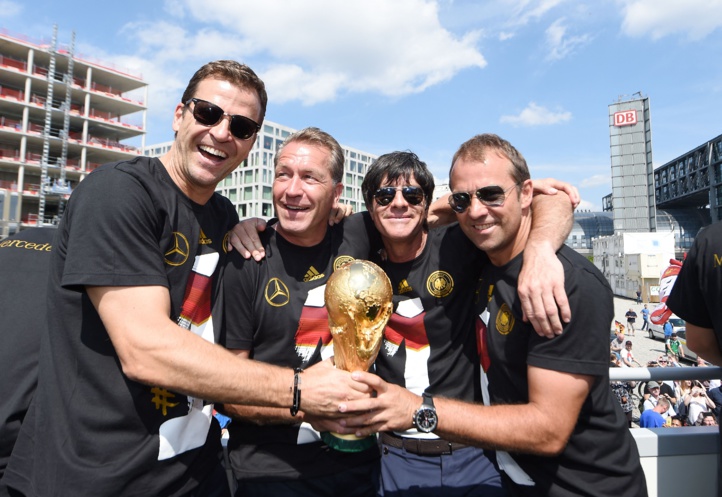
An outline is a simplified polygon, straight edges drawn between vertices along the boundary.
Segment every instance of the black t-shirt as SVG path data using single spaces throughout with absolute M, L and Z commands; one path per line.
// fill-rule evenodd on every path
M 230 254 L 224 280 L 226 346 L 230 349 L 249 350 L 253 359 L 285 367 L 307 367 L 333 355 L 332 342 L 324 300 L 325 283 L 336 267 L 354 259 L 368 259 L 372 249 L 370 238 L 376 240 L 373 224 L 367 215 L 357 214 L 329 228 L 322 242 L 312 247 L 301 247 L 290 243 L 273 229 L 268 229 L 260 235 L 267 256 L 260 262 L 245 260 L 234 252 Z M 359 453 L 344 453 L 333 450 L 320 441 L 318 434 L 307 423 L 263 426 L 236 420 L 229 425 L 230 439 L 229 443 L 230 457 L 235 475 L 240 479 L 270 480 L 285 479 L 304 479 L 331 474 L 374 461 L 379 457 L 376 447 Z
M 718 345 L 722 350 L 722 306 L 719 301 L 722 290 L 722 266 L 720 262 L 722 255 L 722 223 L 716 223 L 706 228 L 698 234 L 692 247 L 684 262 L 675 282 L 666 305 L 679 317 L 697 326 L 714 330 Z
M 712 329 L 716 338 L 718 348 L 722 351 L 722 305 L 720 305 L 720 296 L 722 296 L 722 266 L 719 262 L 722 258 L 722 222 L 718 222 L 709 226 L 698 234 L 691 249 L 686 258 L 678 275 L 666 304 L 677 316 L 694 325 L 699 327 Z M 722 466 L 718 472 L 718 485 L 722 490 Z M 720 448 L 722 451 L 722 423 L 720 423 Z
M 8 460 L 37 384 L 37 369 L 41 330 L 46 327 L 45 310 L 49 262 L 53 239 L 57 230 L 53 228 L 32 228 L 0 241 L 0 313 L 3 323 L 0 335 L 0 360 L 3 370 L 0 380 L 0 433 L 0 480 L 3 476 Z
M 534 486 L 510 484 L 511 468 L 503 471 L 512 495 L 538 495 L 559 496 L 582 495 L 630 497 L 647 495 L 646 485 L 636 446 L 627 426 L 626 418 L 609 385 L 609 348 L 608 329 L 613 317 L 612 292 L 602 275 L 588 260 L 565 246 L 556 253 L 565 271 L 565 288 L 571 308 L 572 321 L 564 327 L 562 335 L 549 339 L 537 335 L 531 325 L 522 321 L 521 305 L 516 288 L 522 261 L 521 254 L 504 266 L 487 265 L 482 274 L 481 295 L 488 296 L 488 304 L 482 301 L 477 322 L 483 365 L 489 381 L 489 392 L 492 404 L 522 404 L 528 402 L 527 365 L 562 372 L 595 376 L 596 380 L 582 407 L 577 423 L 565 449 L 558 457 L 547 457 L 511 452 L 512 465 L 517 465 L 535 482 Z
M 394 312 L 385 330 L 384 343 L 376 362 L 376 373 L 385 380 L 403 386 L 420 396 L 426 389 L 430 394 L 468 401 L 479 401 L 479 366 L 474 329 L 474 304 L 480 271 L 488 261 L 486 255 L 472 244 L 455 223 L 448 227 L 430 230 L 423 252 L 414 260 L 402 263 L 379 262 L 390 278 L 394 292 Z M 418 432 L 414 429 L 401 433 L 405 436 L 413 436 Z
M 156 285 L 168 287 L 171 303 L 170 318 L 178 322 L 183 316 L 190 331 L 217 343 L 220 337 L 210 315 L 218 285 L 218 271 L 225 256 L 224 238 L 238 219 L 231 203 L 216 193 L 204 206 L 193 203 L 176 187 L 160 160 L 142 157 L 130 161 L 108 164 L 97 169 L 81 182 L 69 200 L 52 254 L 48 300 L 48 331 L 41 344 L 38 389 L 19 436 L 5 476 L 7 483 L 29 496 L 42 495 L 172 496 L 188 494 L 218 463 L 220 431 L 216 422 L 212 422 L 212 405 L 164 389 L 137 383 L 123 374 L 118 357 L 99 316 L 84 290 L 86 286 L 135 286 Z

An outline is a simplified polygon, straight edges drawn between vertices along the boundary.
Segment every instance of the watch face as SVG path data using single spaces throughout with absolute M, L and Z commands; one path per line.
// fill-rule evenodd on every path
M 436 428 L 437 424 L 437 415 L 435 409 L 422 407 L 416 412 L 415 419 L 416 426 L 418 430 L 423 432 L 428 433 L 432 431 Z

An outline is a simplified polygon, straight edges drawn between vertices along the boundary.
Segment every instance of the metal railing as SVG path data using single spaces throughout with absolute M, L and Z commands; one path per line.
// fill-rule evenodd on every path
M 719 427 L 711 426 L 687 426 L 679 428 L 634 428 L 630 430 L 637 446 L 650 497 L 678 497 L 682 495 L 709 496 L 718 495 L 716 474 L 720 467 L 720 436 Z M 626 381 L 701 380 L 718 379 L 722 378 L 722 367 L 646 367 L 641 368 L 610 368 L 610 381 Z

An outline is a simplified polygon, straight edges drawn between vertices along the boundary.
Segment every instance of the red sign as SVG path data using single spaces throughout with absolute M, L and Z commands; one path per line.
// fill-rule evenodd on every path
M 626 111 L 616 112 L 614 115 L 614 126 L 622 126 L 633 125 L 637 123 L 637 110 L 628 110 Z

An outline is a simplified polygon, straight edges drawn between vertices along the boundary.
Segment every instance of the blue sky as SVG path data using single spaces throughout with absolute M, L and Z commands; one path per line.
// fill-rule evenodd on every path
M 333 134 L 342 144 L 378 154 L 396 150 L 412 150 L 425 160 L 439 180 L 446 180 L 451 156 L 461 143 L 477 133 L 494 132 L 511 141 L 526 156 L 533 177 L 555 177 L 574 183 L 581 191 L 584 209 L 601 210 L 601 197 L 611 192 L 607 106 L 619 98 L 639 92 L 650 97 L 655 168 L 722 133 L 722 0 L 497 0 L 491 3 L 468 0 L 254 0 L 127 0 L 105 9 L 106 3 L 82 0 L 0 0 L 0 27 L 8 33 L 25 35 L 36 41 L 50 42 L 54 23 L 58 25 L 60 44 L 69 44 L 72 30 L 76 32 L 76 53 L 141 75 L 150 83 L 147 144 L 170 140 L 172 111 L 193 71 L 209 60 L 232 58 L 248 63 L 266 82 L 269 94 L 267 119 L 296 128 L 315 125 Z

